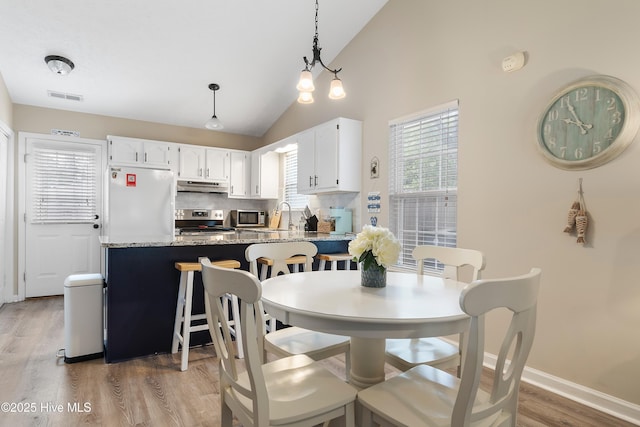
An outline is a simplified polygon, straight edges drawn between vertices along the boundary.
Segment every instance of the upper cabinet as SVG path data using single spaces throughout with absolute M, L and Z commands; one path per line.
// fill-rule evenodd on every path
M 108 147 L 109 163 L 116 165 L 127 165 L 147 167 L 172 168 L 172 151 L 175 147 L 174 143 L 124 137 L 115 136 L 107 135 Z
M 250 180 L 249 176 L 250 172 L 250 153 L 243 151 L 231 151 L 230 156 L 230 169 L 229 192 L 229 197 L 244 198 L 249 198 L 249 186 Z
M 206 148 L 205 165 L 205 179 L 229 181 L 230 177 L 230 152 L 229 150 L 213 148 Z
M 343 118 L 338 118 L 300 133 L 294 136 L 298 145 L 298 192 L 302 194 L 311 194 L 345 192 L 360 192 L 361 186 L 362 122 Z
M 185 180 L 216 181 L 228 181 L 230 173 L 230 154 L 229 150 L 184 144 L 179 144 L 179 163 L 178 174 L 180 179 Z
M 280 160 L 280 155 L 273 151 L 263 152 L 265 151 L 257 150 L 251 153 L 251 174 L 250 195 L 252 198 L 269 199 L 278 199 L 278 191 Z

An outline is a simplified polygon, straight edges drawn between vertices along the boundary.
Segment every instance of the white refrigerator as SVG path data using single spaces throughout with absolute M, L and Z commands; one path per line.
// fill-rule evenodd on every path
M 175 181 L 173 171 L 165 170 L 113 165 L 108 167 L 105 179 L 105 217 L 103 235 L 111 242 L 134 242 L 169 241 L 174 238 Z

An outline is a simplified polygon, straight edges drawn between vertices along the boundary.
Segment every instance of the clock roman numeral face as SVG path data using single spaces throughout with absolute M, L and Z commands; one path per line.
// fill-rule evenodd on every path
M 622 130 L 626 119 L 624 105 L 620 97 L 613 91 L 605 87 L 593 85 L 586 85 L 577 87 L 561 95 L 546 111 L 540 122 L 539 128 L 540 138 L 549 154 L 560 160 L 569 161 L 579 161 L 588 159 L 603 153 L 616 139 Z

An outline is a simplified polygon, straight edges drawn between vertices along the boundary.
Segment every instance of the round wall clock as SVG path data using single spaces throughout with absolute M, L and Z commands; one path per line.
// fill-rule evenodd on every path
M 539 147 L 546 160 L 555 166 L 564 169 L 589 169 L 602 165 L 619 155 L 634 139 L 640 125 L 640 102 L 636 93 L 628 84 L 616 78 L 608 76 L 591 76 L 574 82 L 558 91 L 543 111 L 538 123 L 538 139 Z

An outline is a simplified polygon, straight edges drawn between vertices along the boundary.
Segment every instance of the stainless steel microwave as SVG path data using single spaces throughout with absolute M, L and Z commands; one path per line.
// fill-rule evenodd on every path
M 249 210 L 230 210 L 230 223 L 232 227 L 262 227 L 266 226 L 266 216 L 265 211 Z

